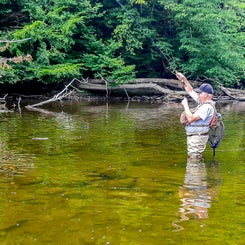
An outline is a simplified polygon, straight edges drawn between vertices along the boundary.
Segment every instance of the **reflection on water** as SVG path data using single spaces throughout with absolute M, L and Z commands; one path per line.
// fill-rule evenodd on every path
M 194 220 L 207 219 L 208 217 L 208 210 L 211 206 L 211 202 L 212 202 L 217 193 L 216 194 L 215 186 L 208 182 L 207 177 L 207 171 L 206 166 L 204 162 L 193 162 L 187 161 L 185 177 L 183 186 L 179 187 L 179 193 L 181 204 L 179 210 L 180 219 L 172 223 L 175 228 L 174 232 L 175 231 L 179 231 L 184 229 L 184 222 L 181 226 L 181 222 L 190 220 Z
M 18 175 L 23 175 L 26 170 L 29 169 L 33 168 L 33 160 L 31 155 L 22 153 L 16 152 L 13 150 L 9 149 L 7 142 L 5 142 L 0 137 L 0 173 L 1 173 L 7 176 Z
M 244 218 L 241 214 L 245 213 L 244 205 L 240 205 L 245 196 L 244 175 L 244 115 L 242 107 L 223 107 L 226 132 L 224 140 L 217 153 L 218 165 L 212 164 L 212 151 L 208 146 L 205 152 L 205 163 L 198 165 L 186 164 L 186 138 L 183 126 L 179 124 L 179 115 L 182 110 L 181 104 L 164 104 L 160 105 L 129 103 L 108 104 L 72 103 L 68 102 L 57 105 L 51 104 L 37 111 L 28 111 L 23 107 L 21 113 L 1 115 L 0 126 L 0 238 L 1 244 L 99 244 L 118 244 L 122 245 L 135 244 L 147 245 L 178 244 L 195 244 L 203 238 L 203 244 L 222 244 L 223 239 L 230 241 L 231 237 L 235 237 L 238 244 L 243 244 L 244 232 Z M 179 207 L 178 218 L 174 223 L 174 231 L 180 231 L 174 233 L 172 224 Z M 218 166 L 222 171 L 222 182 L 221 184 Z M 200 229 L 199 223 L 205 224 L 205 229 Z M 220 224 L 221 219 L 225 221 Z M 194 231 L 197 237 L 193 236 Z

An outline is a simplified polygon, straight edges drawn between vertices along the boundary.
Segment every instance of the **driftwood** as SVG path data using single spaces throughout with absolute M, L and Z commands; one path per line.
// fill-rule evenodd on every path
M 228 89 L 222 86 L 220 86 L 221 91 L 225 94 L 229 96 L 231 98 L 235 100 L 244 101 L 245 101 L 245 92 L 244 90 L 232 89 L 230 88 Z
M 161 96 L 160 100 L 171 100 L 178 101 L 188 94 L 183 90 L 183 84 L 177 80 L 171 79 L 158 79 L 154 78 L 150 79 L 137 79 L 126 84 L 121 84 L 117 86 L 108 86 L 108 82 L 101 79 L 81 80 L 75 78 L 68 84 L 67 84 L 63 90 L 49 99 L 35 104 L 26 106 L 25 108 L 34 110 L 34 108 L 69 97 L 71 95 L 76 91 L 81 92 L 86 91 L 92 94 L 102 94 L 108 96 L 112 96 L 116 95 L 123 96 L 127 96 L 128 100 L 131 100 L 130 96 L 139 95 L 143 97 L 150 96 Z M 221 91 L 226 95 L 227 95 L 234 100 L 238 100 L 241 101 L 245 100 L 245 90 L 240 90 L 230 89 L 220 86 Z M 194 81 L 192 81 L 193 87 L 197 87 L 201 84 Z
M 80 90 L 84 90 L 93 93 L 101 93 L 125 95 L 126 94 L 128 98 L 131 93 L 131 95 L 140 94 L 141 96 L 161 95 L 169 98 L 173 97 L 176 98 L 187 95 L 183 88 L 183 84 L 179 80 L 171 79 L 143 78 L 145 79 L 136 79 L 126 84 L 118 85 L 120 86 L 114 87 L 108 86 L 104 84 L 103 80 L 99 79 L 92 79 L 85 82 L 81 82 L 78 86 Z M 245 101 L 245 90 L 238 89 L 226 88 L 220 85 L 218 86 L 223 94 L 223 96 L 226 95 L 232 100 Z M 192 87 L 199 87 L 201 82 L 191 81 Z M 222 97 L 222 93 L 219 97 Z
M 129 81 L 127 84 L 149 84 L 151 83 L 156 84 L 162 87 L 166 87 L 173 90 L 183 90 L 183 83 L 176 79 L 171 79 L 153 78 L 137 78 L 137 79 Z M 105 85 L 105 83 L 103 79 L 87 79 L 86 82 L 93 85 L 97 85 L 100 84 Z M 198 86 L 199 83 L 195 81 L 191 81 L 191 82 L 195 87 Z M 124 85 L 126 85 L 125 83 Z
M 120 93 L 124 93 L 126 88 L 128 93 L 130 92 L 141 93 L 144 95 L 143 91 L 146 93 L 153 94 L 175 94 L 184 95 L 187 93 L 184 91 L 176 91 L 166 88 L 162 87 L 159 85 L 155 83 L 139 83 L 131 84 L 133 83 L 123 84 L 119 85 L 115 87 L 113 86 L 107 86 L 102 84 L 84 83 L 83 82 L 78 85 L 79 90 L 84 90 L 92 92 L 100 92 L 102 93 L 108 91 L 112 92 L 112 91 Z
M 47 100 L 31 105 L 27 105 L 26 108 L 32 110 L 37 107 L 66 98 L 73 94 L 75 90 L 79 92 L 86 90 L 86 91 L 103 94 L 103 92 L 107 96 L 113 92 L 118 93 L 116 94 L 127 96 L 130 101 L 130 97 L 129 95 L 133 94 L 137 94 L 146 95 L 144 94 L 153 95 L 169 95 L 174 97 L 174 99 L 179 99 L 179 96 L 187 95 L 185 91 L 177 91 L 162 87 L 157 83 L 163 83 L 162 79 L 152 79 L 155 83 L 152 82 L 148 83 L 141 80 L 135 83 L 131 82 L 127 84 L 121 84 L 115 87 L 113 86 L 108 86 L 107 83 L 102 84 L 100 80 L 93 80 L 95 83 L 88 82 L 88 80 L 79 80 L 74 78 L 61 92 L 55 95 L 51 98 Z M 180 89 L 179 83 L 175 80 L 172 84 L 173 87 Z M 165 82 L 169 84 L 171 83 L 169 80 L 165 79 Z
M 69 96 L 75 91 L 71 90 L 70 91 L 70 87 L 72 87 L 72 85 L 76 80 L 76 78 L 74 78 L 69 84 L 65 86 L 65 87 L 61 92 L 49 99 L 32 105 L 27 105 L 26 108 L 29 109 L 33 109 L 34 107 L 38 107 L 45 104 L 57 101 Z
M 187 93 L 183 89 L 183 85 L 178 80 L 170 79 L 158 79 L 152 78 L 154 79 L 137 79 L 126 84 L 121 84 L 117 86 L 110 86 L 101 79 L 93 79 L 84 81 L 80 81 L 77 85 L 79 90 L 87 91 L 93 94 L 102 94 L 108 96 L 108 95 L 113 96 L 125 97 L 125 94 L 130 100 L 130 96 L 173 96 L 174 98 L 179 97 L 184 97 Z

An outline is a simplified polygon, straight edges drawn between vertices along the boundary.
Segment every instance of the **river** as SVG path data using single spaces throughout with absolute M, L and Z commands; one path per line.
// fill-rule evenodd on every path
M 94 244 L 151 245 L 174 244 L 244 244 L 245 230 L 245 152 L 244 128 L 245 114 L 245 102 L 217 104 L 217 108 L 222 114 L 226 129 L 222 143 L 216 152 L 216 159 L 213 158 L 211 149 L 208 145 L 204 155 L 205 161 L 197 168 L 191 166 L 187 168 L 186 159 L 186 138 L 183 126 L 179 122 L 179 115 L 182 110 L 181 104 L 174 103 L 158 104 L 142 103 L 86 102 L 65 101 L 60 103 L 53 103 L 42 107 L 43 111 L 27 111 L 24 106 L 18 111 L 0 114 L 0 238 L 1 244 Z

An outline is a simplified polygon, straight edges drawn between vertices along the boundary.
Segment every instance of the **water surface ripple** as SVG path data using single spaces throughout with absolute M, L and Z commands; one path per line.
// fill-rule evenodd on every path
M 244 216 L 245 210 L 245 173 L 244 154 L 245 144 L 244 139 L 245 103 L 230 103 L 218 105 L 226 127 L 225 136 L 221 145 L 217 150 L 215 162 L 212 156 L 212 149 L 208 146 L 204 154 L 205 160 L 200 165 L 187 164 L 186 153 L 186 138 L 183 127 L 179 122 L 179 115 L 182 110 L 182 105 L 172 103 L 164 104 L 71 102 L 48 104 L 39 111 L 29 111 L 24 108 L 19 112 L 1 114 L 0 133 L 0 244 L 126 244 L 145 245 L 180 244 L 244 244 L 245 230 Z

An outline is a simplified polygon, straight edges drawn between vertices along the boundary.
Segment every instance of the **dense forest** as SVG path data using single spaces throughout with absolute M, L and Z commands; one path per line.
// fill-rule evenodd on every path
M 2 0 L 0 4 L 0 84 L 14 84 L 26 82 L 47 84 L 68 81 L 74 78 L 105 78 L 113 85 L 125 83 L 135 78 L 174 78 L 175 71 L 180 71 L 185 74 L 191 79 L 210 82 L 215 81 L 225 86 L 237 88 L 245 88 L 245 2 L 240 0 L 142 0 L 21 0 Z

